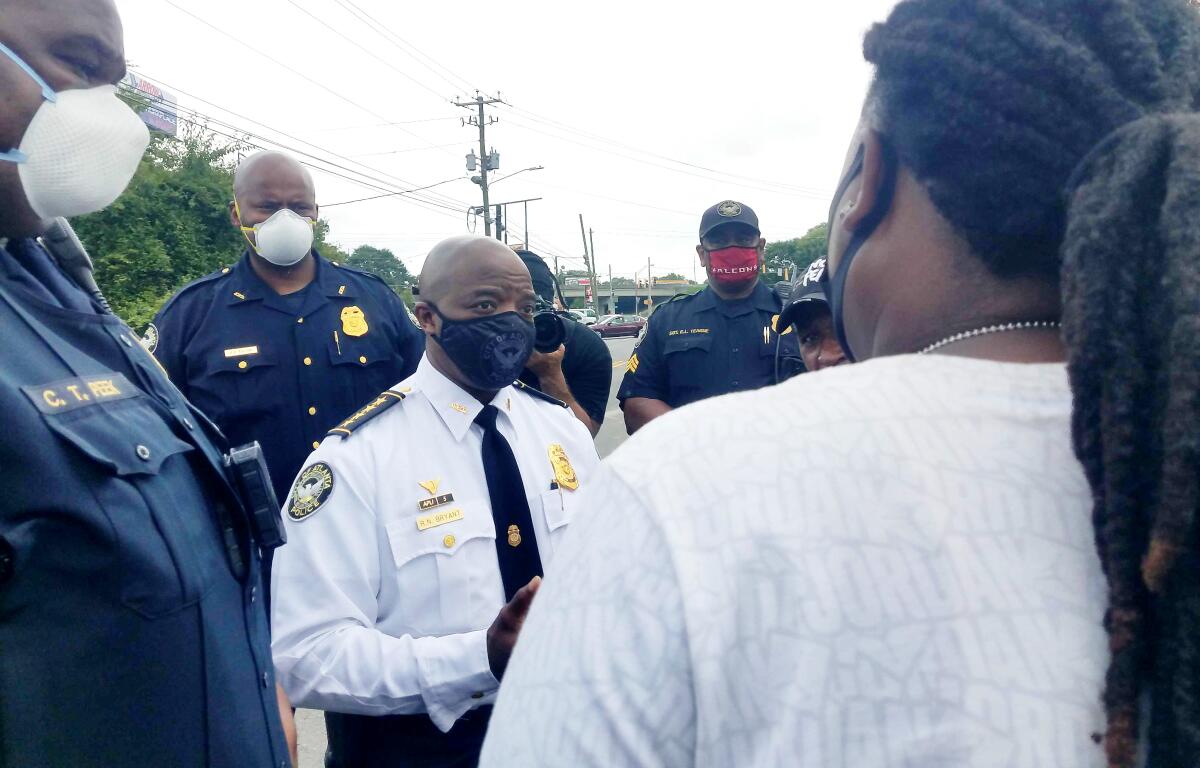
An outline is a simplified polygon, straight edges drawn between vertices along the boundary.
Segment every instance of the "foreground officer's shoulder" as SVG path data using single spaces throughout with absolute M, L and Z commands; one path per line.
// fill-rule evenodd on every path
M 201 300 L 211 295 L 219 286 L 222 280 L 226 278 L 233 268 L 226 266 L 186 284 L 175 293 L 163 306 L 160 310 L 160 315 L 171 311 L 178 303 L 186 304 L 192 301 Z
M 327 436 L 336 436 L 344 438 L 348 438 L 365 424 L 404 400 L 405 392 L 389 389 L 381 393 L 356 411 L 349 417 L 327 432 Z
M 518 380 L 513 385 L 517 390 L 535 399 L 543 401 L 564 408 L 568 407 L 566 403 L 545 393 Z

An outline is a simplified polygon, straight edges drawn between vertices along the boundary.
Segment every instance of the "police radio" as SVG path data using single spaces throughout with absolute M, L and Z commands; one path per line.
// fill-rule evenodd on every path
M 245 507 L 254 540 L 263 550 L 271 550 L 286 543 L 286 535 L 281 518 L 280 509 L 259 442 L 255 441 L 233 449 L 225 457 L 225 464 L 228 469 Z

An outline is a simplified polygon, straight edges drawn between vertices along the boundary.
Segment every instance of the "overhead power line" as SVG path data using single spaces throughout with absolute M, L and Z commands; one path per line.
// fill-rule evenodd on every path
M 296 76 L 301 78 L 338 99 L 382 121 L 389 121 L 387 117 L 367 107 L 332 88 L 323 84 L 294 68 L 269 55 L 182 7 L 172 0 L 164 0 L 165 3 L 228 39 L 264 58 Z M 402 131 L 431 146 L 432 142 L 416 133 L 402 127 L 396 126 Z
M 153 77 L 146 76 L 139 72 L 134 73 L 167 87 L 167 89 L 190 98 L 276 134 L 353 165 L 390 180 L 402 186 L 413 187 L 418 185 L 412 181 L 387 173 L 296 136 L 203 98 L 190 93 L 176 86 Z M 469 203 L 442 195 L 432 194 L 428 196 L 434 202 L 438 201 L 457 210 L 465 209 Z M 228 123 L 224 123 L 230 128 L 252 134 L 250 130 Z M 224 122 L 195 110 L 189 111 L 217 122 Z M 146 94 L 139 92 L 138 98 L 146 98 Z M 281 145 L 285 146 L 274 139 L 265 139 Z M 177 104 L 171 103 L 171 107 L 176 109 Z
M 358 42 L 352 39 L 333 26 L 327 21 L 320 18 L 293 0 L 284 0 L 324 27 L 328 31 L 333 33 L 345 40 L 358 49 L 394 71 L 407 80 L 442 100 L 448 100 L 444 95 L 428 85 L 400 69 L 390 62 L 367 49 Z
M 414 192 L 449 181 L 408 190 L 398 189 L 386 181 L 336 163 L 324 158 L 288 145 L 275 139 L 258 135 L 239 126 L 176 104 L 170 103 L 177 111 L 177 119 L 213 133 L 256 149 L 280 148 L 298 156 L 297 160 L 303 165 L 317 171 L 343 179 L 364 187 L 382 192 L 378 197 L 392 197 L 407 196 Z M 404 199 L 425 209 L 457 218 L 464 207 L 445 204 L 433 199 L 427 199 L 413 195 Z M 169 103 L 139 92 L 138 96 L 159 104 Z M 212 128 L 213 123 L 225 128 L 231 133 Z
M 441 79 L 455 89 L 463 89 L 466 93 L 476 89 L 470 83 L 447 68 L 406 40 L 351 0 L 335 0 L 335 2 L 366 26 L 406 55 Z

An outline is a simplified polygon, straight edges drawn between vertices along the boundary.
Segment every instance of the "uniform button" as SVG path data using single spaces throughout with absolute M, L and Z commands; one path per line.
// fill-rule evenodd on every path
M 359 356 L 359 362 L 363 364 L 367 363 L 367 357 L 363 356 Z
M 735 347 L 733 348 L 732 349 L 732 353 L 737 353 L 741 350 L 739 348 Z
M 486 695 L 482 692 L 477 692 L 472 694 L 471 698 L 474 699 L 480 699 L 484 697 Z
M 304 322 L 304 318 L 303 317 L 299 317 L 297 320 L 297 321 L 298 324 L 302 324 Z
M 145 461 L 149 460 L 151 457 L 151 452 L 149 448 L 140 444 L 136 446 L 135 452 L 139 458 Z
M 311 356 L 310 358 L 306 356 L 303 360 L 303 364 L 306 366 L 311 366 L 312 362 Z
M 309 415 L 314 415 L 318 412 L 315 406 L 311 406 L 307 409 Z
M 261 678 L 263 687 L 267 689 L 270 685 L 269 677 L 269 673 L 264 671 Z
M 741 383 L 740 382 L 739 380 L 733 380 L 732 383 L 732 385 L 736 387 L 737 386 Z
M 185 417 L 183 420 L 185 427 L 189 430 L 194 430 L 195 426 L 193 422 L 188 418 Z
M 15 557 L 13 548 L 6 539 L 0 537 L 0 584 L 7 582 L 12 576 L 15 570 Z
M 122 335 L 120 338 L 122 342 L 128 347 L 132 347 L 132 343 L 127 336 Z
M 455 536 L 451 534 L 447 534 L 443 539 L 443 543 L 446 548 L 452 548 L 456 542 Z
M 238 368 L 241 369 L 246 369 L 248 365 L 247 361 L 243 360 L 238 363 Z
M 318 442 L 320 441 L 313 441 L 312 446 L 314 450 L 318 448 L 320 443 Z

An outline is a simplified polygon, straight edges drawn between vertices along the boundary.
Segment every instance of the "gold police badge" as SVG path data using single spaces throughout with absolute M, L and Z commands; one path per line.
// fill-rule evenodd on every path
M 507 539 L 508 544 L 512 547 L 517 547 L 521 544 L 522 539 L 519 527 L 515 525 L 508 526 Z
M 579 484 L 577 476 L 561 444 L 551 444 L 548 451 L 549 457 L 555 476 L 556 483 L 560 488 L 568 490 L 576 490 Z
M 288 514 L 291 519 L 298 521 L 308 518 L 320 508 L 330 495 L 334 484 L 332 469 L 326 463 L 318 462 L 307 467 L 302 471 L 295 482 L 291 494 L 291 502 L 288 509 Z
M 340 317 L 342 324 L 342 330 L 347 336 L 358 337 L 365 335 L 368 331 L 368 325 L 363 311 L 358 306 L 348 306 L 341 310 Z

